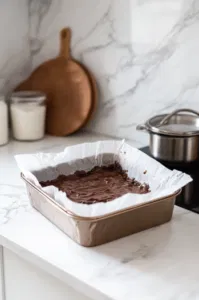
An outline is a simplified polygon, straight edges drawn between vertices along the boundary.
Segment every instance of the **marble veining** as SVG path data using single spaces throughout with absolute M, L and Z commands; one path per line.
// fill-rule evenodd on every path
M 9 0 L 5 1 L 1 1 L 0 6 L 0 34 L 1 38 L 0 61 L 0 94 L 8 95 L 18 83 L 27 77 L 31 70 L 31 61 L 29 43 L 29 37 L 28 4 L 27 0 L 18 0 L 16 1 Z
M 199 250 L 198 233 L 199 219 L 198 215 L 176 207 L 171 222 L 98 247 L 90 248 L 85 248 L 78 245 L 71 240 L 30 206 L 26 191 L 13 157 L 17 153 L 28 153 L 38 151 L 61 151 L 68 145 L 107 138 L 100 136 L 83 133 L 67 138 L 60 138 L 46 137 L 45 140 L 29 143 L 12 142 L 6 146 L 0 148 L 1 165 L 0 174 L 0 254 L 2 250 L 1 245 L 9 249 L 25 259 L 71 286 L 83 294 L 97 300 L 130 300 L 135 299 L 139 300 L 157 299 L 174 300 L 172 299 L 188 300 L 199 299 L 199 290 L 198 283 L 199 271 L 198 267 L 199 261 L 198 254 Z
M 27 211 L 30 207 L 29 201 L 27 201 L 27 195 L 25 191 L 23 186 L 6 185 L 0 184 L 1 205 L 0 206 L 0 225 L 5 224 L 17 214 L 23 211 Z
M 148 141 L 148 135 L 136 131 L 136 125 L 142 123 L 153 115 L 172 111 L 177 108 L 187 107 L 198 110 L 199 79 L 198 58 L 197 51 L 199 44 L 197 36 L 199 24 L 199 6 L 197 0 L 125 0 L 109 0 L 105 1 L 89 0 L 84 1 L 76 0 L 72 1 L 32 0 L 9 0 L 1 3 L 0 16 L 0 30 L 3 46 L 0 52 L 0 93 L 7 94 L 34 69 L 41 63 L 56 56 L 59 50 L 59 32 L 62 27 L 70 26 L 73 32 L 72 45 L 72 55 L 86 64 L 94 74 L 98 82 L 100 93 L 100 99 L 97 113 L 93 121 L 88 125 L 87 130 L 131 140 L 138 146 L 145 145 Z
M 31 52 L 33 69 L 46 59 L 56 56 L 58 52 L 58 34 L 61 27 L 69 26 L 73 29 L 72 52 L 74 57 L 81 60 L 89 67 L 96 77 L 100 88 L 100 102 L 98 112 L 95 118 L 88 128 L 90 130 L 114 136 L 123 137 L 136 141 L 140 145 L 145 145 L 148 139 L 147 135 L 136 131 L 136 126 L 155 114 L 167 112 L 180 107 L 188 107 L 198 109 L 199 77 L 199 70 L 197 66 L 198 59 L 197 50 L 199 46 L 197 35 L 199 24 L 199 6 L 197 0 L 150 0 L 146 1 L 136 0 L 119 1 L 115 0 L 100 1 L 94 0 L 83 1 L 78 0 L 70 1 L 40 1 L 32 0 L 29 4 Z

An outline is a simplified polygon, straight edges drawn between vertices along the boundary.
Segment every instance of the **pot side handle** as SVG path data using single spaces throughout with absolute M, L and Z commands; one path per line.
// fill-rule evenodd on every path
M 136 130 L 141 131 L 148 132 L 147 126 L 145 124 L 141 124 L 136 126 Z

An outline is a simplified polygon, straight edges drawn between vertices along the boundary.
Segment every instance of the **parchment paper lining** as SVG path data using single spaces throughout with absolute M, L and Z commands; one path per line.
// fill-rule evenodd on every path
M 68 147 L 61 153 L 42 153 L 19 155 L 15 156 L 18 165 L 24 176 L 34 184 L 43 190 L 57 202 L 67 209 L 79 216 L 92 217 L 99 216 L 140 204 L 152 201 L 159 198 L 171 195 L 190 182 L 193 179 L 188 175 L 176 170 L 171 171 L 139 150 L 130 146 L 123 141 L 100 141 L 93 143 L 87 143 L 74 146 Z M 45 181 L 57 178 L 61 174 L 72 174 L 78 170 L 82 170 L 89 171 L 95 166 L 107 165 L 115 162 L 119 162 L 124 170 L 128 170 L 128 176 L 142 183 L 148 183 L 150 187 L 151 192 L 147 194 L 133 194 L 129 193 L 112 201 L 106 203 L 84 204 L 76 203 L 70 200 L 64 193 L 53 186 L 49 186 L 44 188 L 40 186 L 39 181 Z

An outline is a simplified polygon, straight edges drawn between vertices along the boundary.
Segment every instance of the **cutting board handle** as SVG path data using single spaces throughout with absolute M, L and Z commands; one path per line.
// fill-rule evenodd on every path
M 70 57 L 70 49 L 71 33 L 71 29 L 69 28 L 63 28 L 60 32 L 60 51 L 59 56 L 66 57 L 64 58 L 69 59 Z

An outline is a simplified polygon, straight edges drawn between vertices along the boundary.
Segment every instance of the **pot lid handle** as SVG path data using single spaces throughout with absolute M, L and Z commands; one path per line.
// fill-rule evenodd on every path
M 180 109 L 176 110 L 169 114 L 161 120 L 158 126 L 158 127 L 163 125 L 167 124 L 167 123 L 171 117 L 181 112 L 188 112 L 196 115 L 199 116 L 199 112 L 196 111 L 191 109 L 186 109 L 186 108 L 184 109 Z

